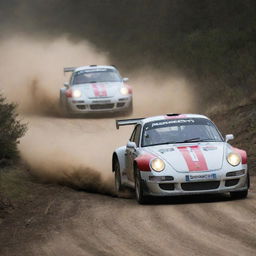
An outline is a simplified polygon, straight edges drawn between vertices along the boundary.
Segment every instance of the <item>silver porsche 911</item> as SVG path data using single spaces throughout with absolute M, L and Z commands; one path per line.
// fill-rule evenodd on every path
M 128 114 L 132 113 L 133 107 L 132 94 L 132 90 L 131 86 L 127 84 L 128 78 L 122 78 L 117 69 L 113 66 L 105 66 L 91 65 L 89 66 L 85 66 L 74 68 L 64 68 L 64 72 L 72 72 L 72 74 L 69 82 L 64 83 L 64 87 L 60 89 L 60 104 L 61 108 L 65 114 L 80 114 L 93 113 L 120 112 Z

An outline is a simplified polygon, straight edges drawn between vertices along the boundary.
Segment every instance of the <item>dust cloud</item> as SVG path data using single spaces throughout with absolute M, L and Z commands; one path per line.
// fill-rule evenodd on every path
M 126 144 L 133 127 L 124 127 L 116 132 L 114 119 L 118 117 L 76 118 L 67 119 L 61 117 L 58 107 L 59 90 L 68 78 L 63 76 L 63 67 L 72 66 L 79 66 L 93 64 L 109 64 L 110 60 L 104 53 L 100 52 L 86 41 L 75 43 L 63 37 L 50 41 L 26 36 L 17 36 L 0 41 L 1 66 L 0 75 L 0 90 L 9 100 L 17 103 L 22 117 L 28 124 L 29 129 L 19 146 L 22 158 L 27 164 L 31 172 L 43 181 L 63 183 L 91 191 L 109 194 L 113 193 L 113 175 L 111 171 L 111 163 L 112 153 L 115 148 Z M 134 97 L 134 110 L 133 117 L 143 117 L 165 113 L 180 112 L 193 112 L 195 99 L 188 82 L 185 78 L 177 74 L 156 72 L 151 68 L 138 68 L 137 72 L 128 74 L 123 72 L 122 76 L 130 76 L 129 84 L 133 87 Z
M 11 101 L 17 102 L 19 106 L 19 110 L 24 113 L 48 114 L 56 110 L 59 93 L 59 88 L 69 79 L 69 75 L 63 76 L 63 67 L 78 66 L 101 63 L 105 64 L 108 63 L 107 58 L 86 41 L 81 41 L 78 43 L 71 42 L 65 36 L 51 41 L 47 40 L 39 39 L 27 36 L 16 36 L 0 41 L 0 55 L 1 53 L 0 64 L 1 68 L 0 73 L 0 88 L 6 97 Z

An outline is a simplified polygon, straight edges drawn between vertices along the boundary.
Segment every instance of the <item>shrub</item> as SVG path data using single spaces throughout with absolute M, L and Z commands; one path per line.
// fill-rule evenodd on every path
M 0 164 L 5 162 L 9 160 L 14 160 L 18 158 L 18 150 L 17 145 L 19 142 L 19 138 L 21 138 L 25 133 L 27 129 L 27 125 L 26 124 L 22 124 L 18 119 L 18 115 L 16 111 L 17 106 L 13 103 L 8 103 L 6 102 L 6 98 L 4 97 L 0 94 Z

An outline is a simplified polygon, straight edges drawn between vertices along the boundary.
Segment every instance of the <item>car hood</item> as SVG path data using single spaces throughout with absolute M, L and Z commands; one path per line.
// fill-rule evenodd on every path
M 104 82 L 102 83 L 89 83 L 76 85 L 72 86 L 72 89 L 78 89 L 82 91 L 82 97 L 85 97 L 93 99 L 98 98 L 110 98 L 115 96 L 120 90 L 120 87 L 124 84 L 121 82 Z
M 206 143 L 196 143 L 176 144 L 160 145 L 156 146 L 146 147 L 143 149 L 148 153 L 153 154 L 158 157 L 162 159 L 172 167 L 175 171 L 179 172 L 202 171 L 214 171 L 222 169 L 225 143 L 223 142 L 208 142 Z

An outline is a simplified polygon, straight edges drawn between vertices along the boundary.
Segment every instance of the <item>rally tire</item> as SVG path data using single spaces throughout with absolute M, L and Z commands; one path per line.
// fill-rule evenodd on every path
M 148 201 L 148 197 L 146 196 L 145 195 L 143 188 L 143 183 L 140 175 L 140 171 L 137 169 L 135 172 L 135 178 L 134 176 L 135 182 L 135 191 L 136 199 L 139 204 L 146 204 Z
M 243 199 L 247 197 L 248 195 L 248 189 L 250 186 L 250 177 L 248 173 L 247 175 L 247 189 L 242 191 L 240 191 L 230 192 L 230 195 L 232 199 Z
M 61 98 L 60 97 L 59 106 L 60 104 L 61 113 L 63 116 L 64 117 L 72 117 L 71 113 L 67 104 L 67 101 L 65 99 Z
M 114 164 L 115 180 L 115 192 L 116 196 L 120 197 L 122 192 L 124 191 L 124 188 L 122 184 L 121 183 L 120 167 L 118 160 L 115 160 Z
M 125 115 L 131 115 L 133 112 L 133 101 L 131 101 L 128 107 L 124 112 Z

